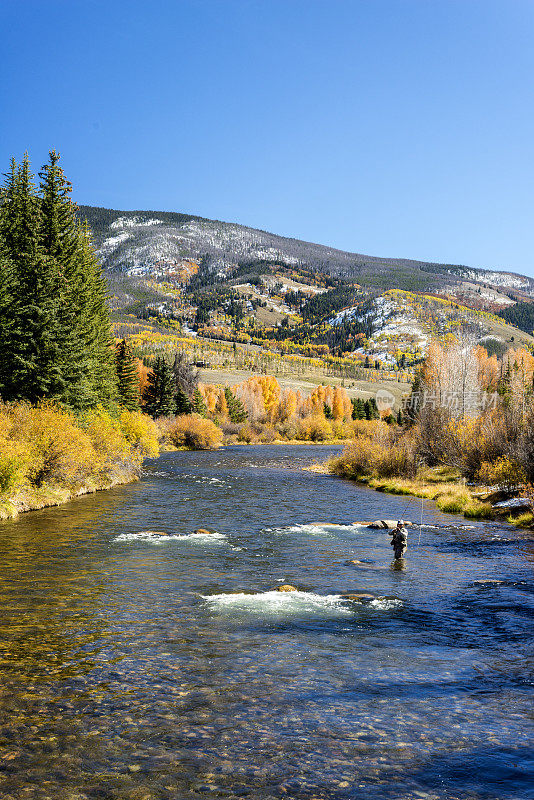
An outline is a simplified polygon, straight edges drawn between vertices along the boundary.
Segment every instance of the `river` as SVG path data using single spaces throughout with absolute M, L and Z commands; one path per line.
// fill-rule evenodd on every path
M 395 569 L 387 534 L 352 525 L 353 521 L 398 516 L 419 521 L 421 501 L 383 495 L 338 478 L 302 471 L 304 465 L 338 450 L 326 447 L 230 447 L 210 453 L 170 452 L 147 464 L 142 481 L 0 524 L 1 574 L 0 797 L 65 800 L 191 800 L 195 798 L 335 798 L 341 800 L 483 799 L 524 800 L 534 797 L 533 702 L 534 541 L 531 535 L 497 523 L 473 522 L 425 507 L 422 527 L 411 531 L 406 563 Z M 340 599 L 340 594 L 362 590 L 376 594 L 377 601 L 356 602 Z M 283 594 L 269 591 L 284 582 L 296 585 L 300 592 Z M 189 536 L 197 526 L 217 531 L 217 536 Z M 140 532 L 164 531 L 170 538 Z

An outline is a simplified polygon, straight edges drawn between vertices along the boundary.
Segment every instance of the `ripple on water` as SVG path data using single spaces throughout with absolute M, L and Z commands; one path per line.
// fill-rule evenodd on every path
M 350 617 L 364 608 L 369 608 L 386 611 L 403 605 L 400 600 L 385 598 L 376 598 L 365 604 L 348 600 L 337 594 L 323 595 L 303 591 L 283 592 L 273 590 L 268 592 L 250 594 L 244 593 L 225 593 L 202 597 L 212 609 L 225 612 L 255 615 L 267 618 L 308 617 L 345 618 Z
M 117 543 L 133 541 L 159 545 L 174 542 L 184 542 L 193 544 L 197 543 L 219 544 L 227 541 L 227 537 L 223 534 L 219 533 L 202 534 L 198 533 L 184 534 L 169 534 L 152 531 L 140 531 L 142 532 L 120 534 L 112 540 Z
M 308 523 L 306 524 L 298 524 L 289 526 L 270 529 L 265 529 L 279 535 L 294 534 L 303 534 L 311 536 L 333 537 L 337 533 L 341 532 L 350 533 L 361 532 L 362 526 L 353 524 L 347 525 L 332 523 Z

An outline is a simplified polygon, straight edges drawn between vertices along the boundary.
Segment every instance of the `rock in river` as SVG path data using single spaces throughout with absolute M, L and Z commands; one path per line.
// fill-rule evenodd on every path
M 364 600 L 375 600 L 376 598 L 374 594 L 368 592 L 362 591 L 355 591 L 357 592 L 346 593 L 341 595 L 342 599 L 352 600 L 360 602 Z
M 361 522 L 353 524 L 362 525 L 371 529 L 387 529 L 392 530 L 396 528 L 397 524 L 397 520 L 386 519 L 384 520 L 377 520 L 373 522 L 369 523 Z M 409 527 L 414 524 L 410 521 L 404 521 L 404 526 Z

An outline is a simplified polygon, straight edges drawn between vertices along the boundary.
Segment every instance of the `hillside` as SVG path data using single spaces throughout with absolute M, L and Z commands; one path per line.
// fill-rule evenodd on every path
M 284 237 L 233 223 L 221 222 L 178 213 L 149 211 L 123 211 L 81 206 L 80 213 L 88 219 L 105 269 L 111 272 L 126 272 L 149 269 L 160 261 L 174 262 L 183 259 L 203 259 L 213 271 L 227 274 L 234 267 L 257 261 L 278 261 L 287 266 L 303 267 L 378 288 L 398 288 L 417 291 L 443 291 L 449 288 L 470 293 L 470 283 L 534 296 L 534 279 L 513 273 L 495 270 L 482 270 L 460 265 L 432 263 L 402 258 L 383 258 L 338 250 L 334 248 Z
M 432 337 L 441 339 L 460 330 L 498 352 L 506 344 L 534 345 L 531 335 L 534 304 L 534 279 L 512 273 L 403 259 L 380 258 L 350 253 L 237 225 L 169 212 L 141 211 L 126 212 L 82 206 L 79 212 L 89 220 L 96 247 L 108 279 L 112 303 L 119 321 L 127 315 L 161 326 L 212 339 L 234 341 L 285 354 L 347 359 L 379 369 L 410 368 L 422 358 Z

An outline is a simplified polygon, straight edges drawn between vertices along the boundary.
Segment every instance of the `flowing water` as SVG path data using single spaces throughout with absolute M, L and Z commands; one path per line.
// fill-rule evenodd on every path
M 326 457 L 335 447 L 230 447 L 214 453 L 172 452 L 149 464 L 141 482 L 81 499 L 62 507 L 31 513 L 0 525 L 1 579 L 0 797 L 7 798 L 186 800 L 193 798 L 327 798 L 375 800 L 425 798 L 523 800 L 534 797 L 533 698 L 534 541 L 531 534 L 493 523 L 473 522 L 425 508 L 419 543 L 419 526 L 411 532 L 406 562 L 393 564 L 388 534 L 351 524 L 359 520 L 401 516 L 419 521 L 420 501 L 382 495 L 346 481 L 301 470 L 306 463 Z M 296 585 L 299 593 L 272 592 L 281 582 Z M 349 601 L 342 593 L 368 592 L 373 596 Z M 214 530 L 218 535 L 190 535 L 197 526 Z

